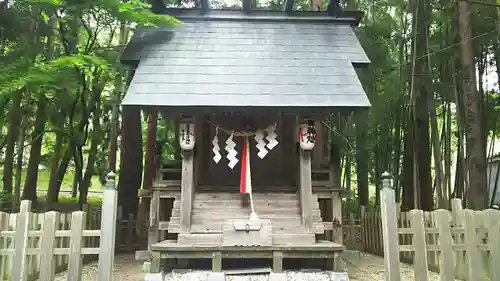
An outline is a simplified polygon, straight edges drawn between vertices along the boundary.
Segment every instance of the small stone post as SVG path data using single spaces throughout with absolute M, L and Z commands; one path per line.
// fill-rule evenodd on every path
M 115 241 L 116 231 L 117 204 L 118 192 L 115 183 L 115 174 L 111 171 L 107 176 L 105 188 L 103 195 L 103 199 L 101 211 L 101 226 L 100 247 L 98 265 L 98 277 L 97 281 L 112 281 L 113 279 L 112 275 L 114 268 Z
M 380 200 L 383 240 L 384 257 L 385 277 L 385 281 L 401 281 L 400 270 L 398 233 L 395 191 L 392 185 L 392 177 L 388 172 L 384 172 L 381 177 L 382 179 L 382 186 Z

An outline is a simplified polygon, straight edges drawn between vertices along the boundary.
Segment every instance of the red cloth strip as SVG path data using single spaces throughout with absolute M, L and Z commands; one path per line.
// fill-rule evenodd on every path
M 247 162 L 248 164 L 247 157 L 248 157 L 247 152 L 247 143 L 246 136 L 244 136 L 243 139 L 242 155 L 241 160 L 241 165 L 240 184 L 240 193 L 242 194 L 246 194 L 248 193 L 247 186 Z

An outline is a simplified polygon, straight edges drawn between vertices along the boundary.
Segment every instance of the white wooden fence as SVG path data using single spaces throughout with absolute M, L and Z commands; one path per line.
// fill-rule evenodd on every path
M 460 200 L 452 200 L 453 212 L 446 210 L 438 210 L 431 212 L 424 212 L 420 210 L 412 210 L 409 215 L 410 223 L 406 227 L 398 229 L 395 197 L 395 193 L 391 186 L 391 180 L 386 173 L 381 193 L 381 209 L 384 255 L 386 276 L 386 281 L 401 281 L 399 264 L 400 252 L 407 253 L 412 251 L 415 281 L 428 281 L 429 264 L 439 264 L 440 281 L 450 281 L 458 278 L 470 281 L 480 281 L 485 280 L 500 281 L 500 211 L 494 210 L 475 211 L 462 209 Z M 405 244 L 399 244 L 399 236 L 405 237 Z
M 57 212 L 31 213 L 31 201 L 22 201 L 19 214 L 0 213 L 0 281 L 6 281 L 10 280 L 23 281 L 30 280 L 53 281 L 55 272 L 64 269 L 68 270 L 67 281 L 77 281 L 81 280 L 84 255 L 99 255 L 98 281 L 112 281 L 112 276 L 115 238 L 117 197 L 114 174 L 110 173 L 107 180 L 106 188 L 103 194 L 103 203 L 102 210 L 103 214 L 100 229 L 86 229 L 86 213 L 81 211 L 71 213 L 70 218 L 65 214 L 61 214 Z

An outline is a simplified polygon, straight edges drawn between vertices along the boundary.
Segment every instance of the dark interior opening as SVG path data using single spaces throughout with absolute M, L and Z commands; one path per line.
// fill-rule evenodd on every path
M 222 259 L 222 270 L 238 270 L 267 268 L 272 269 L 272 265 L 273 263 L 272 258 L 262 259 Z M 315 259 L 305 258 L 283 258 L 283 269 L 292 271 L 307 270 L 327 270 L 327 266 L 326 259 L 320 258 Z M 212 270 L 212 259 L 184 259 L 182 260 L 167 260 L 164 264 L 164 268 L 165 272 L 169 272 L 173 270 Z

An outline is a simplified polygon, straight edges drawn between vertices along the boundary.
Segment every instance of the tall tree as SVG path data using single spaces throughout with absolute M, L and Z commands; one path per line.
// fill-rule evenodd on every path
M 470 3 L 467 1 L 458 1 L 458 14 L 462 67 L 463 100 L 465 109 L 465 120 L 466 146 L 468 165 L 470 186 L 466 193 L 467 193 L 468 204 L 471 209 L 482 209 L 486 207 L 488 197 L 486 175 L 486 145 L 484 129 L 484 116 L 482 110 L 483 99 L 476 87 L 476 77 L 474 53 L 472 42 L 472 28 L 470 18 Z

